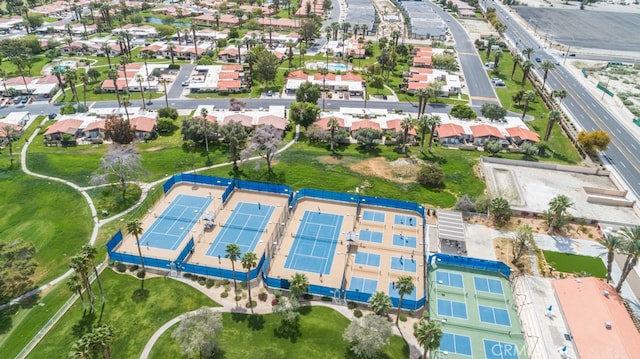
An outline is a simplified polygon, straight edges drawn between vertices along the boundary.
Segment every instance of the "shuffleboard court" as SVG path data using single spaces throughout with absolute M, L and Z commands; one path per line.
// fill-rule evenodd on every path
M 212 198 L 179 194 L 143 234 L 140 240 L 140 244 L 145 246 L 167 250 L 174 250 L 178 248 L 197 222 L 211 202 Z
M 343 216 L 312 211 L 305 211 L 296 235 L 291 249 L 285 262 L 285 268 L 321 274 L 330 274 L 331 268 L 339 237 L 343 219 Z
M 228 244 L 234 243 L 238 245 L 242 254 L 253 251 L 268 224 L 270 218 L 275 208 L 268 205 L 243 202 L 239 202 L 225 223 L 205 255 L 214 257 L 218 256 L 223 258 L 226 254 L 226 248 Z
M 364 210 L 362 215 L 362 219 L 366 221 L 368 221 L 384 223 L 385 219 L 385 213 L 383 212 L 374 211 L 370 210 Z

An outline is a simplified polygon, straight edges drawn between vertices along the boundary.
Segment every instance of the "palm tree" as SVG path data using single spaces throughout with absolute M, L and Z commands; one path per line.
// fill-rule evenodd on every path
M 552 62 L 548 61 L 544 61 L 541 65 L 541 69 L 544 71 L 543 80 L 543 86 L 542 84 L 543 88 L 545 84 L 548 76 L 549 71 L 555 69 L 555 64 Z
M 82 81 L 83 87 L 83 102 L 85 107 L 86 107 L 87 89 L 89 81 L 89 77 L 86 72 L 82 72 L 79 76 L 81 83 Z
M 389 310 L 392 308 L 392 303 L 390 297 L 385 293 L 381 291 L 376 291 L 378 292 L 373 293 L 368 302 L 370 308 L 375 314 L 380 315 L 387 315 Z
M 408 275 L 404 275 L 399 277 L 395 283 L 395 287 L 398 291 L 399 297 L 399 301 L 396 319 L 395 324 L 397 325 L 399 320 L 400 314 L 401 309 L 404 295 L 412 293 L 415 288 L 415 286 L 412 280 L 412 277 Z
M 427 123 L 430 127 L 430 132 L 428 144 L 428 151 L 431 155 L 431 148 L 433 140 L 435 129 L 435 128 L 441 124 L 441 119 L 439 115 L 432 114 L 434 115 L 430 115 L 427 119 Z
M 62 74 L 63 76 L 67 69 L 65 66 L 54 66 L 51 70 L 50 74 L 55 76 L 58 82 L 59 87 L 64 91 L 64 83 L 62 79 Z
M 627 256 L 627 257 L 623 266 L 621 276 L 616 287 L 616 291 L 620 292 L 623 284 L 627 277 L 637 264 L 640 256 L 640 226 L 636 226 L 632 227 L 624 227 L 619 231 L 625 240 L 625 242 L 621 247 L 621 252 Z
M 543 141 L 548 141 L 554 124 L 559 123 L 562 119 L 562 113 L 559 111 L 555 110 L 551 110 L 548 115 L 548 122 L 545 133 Z
M 170 42 L 168 42 L 167 45 L 167 49 L 169 52 L 170 57 L 172 65 L 175 64 L 175 58 L 174 51 L 176 47 L 174 43 Z
M 255 253 L 251 252 L 247 252 L 242 256 L 241 260 L 242 266 L 247 272 L 247 284 L 249 295 L 249 301 L 252 314 L 253 314 L 253 305 L 251 291 L 250 277 L 250 273 L 252 268 L 256 267 L 257 263 L 257 257 Z
M 87 308 L 83 293 L 83 285 L 82 280 L 78 274 L 74 273 L 67 279 L 66 284 L 69 289 L 74 293 L 78 294 L 82 302 L 83 307 L 83 311 L 86 311 Z
M 132 219 L 127 222 L 126 227 L 127 232 L 135 237 L 140 259 L 141 267 L 144 272 L 145 267 L 140 244 L 139 237 L 143 232 L 142 228 L 141 223 L 138 219 Z
M 207 108 L 202 108 L 201 111 L 201 115 L 203 123 L 204 135 L 205 145 L 205 149 L 207 157 L 207 163 L 210 163 L 209 150 L 208 128 L 208 121 L 207 117 L 209 112 L 205 109 Z
M 196 31 L 199 30 L 199 26 L 195 24 L 192 23 L 191 27 L 192 37 L 193 37 L 194 53 L 196 57 L 196 60 L 198 57 L 198 53 L 197 40 Z
M 237 297 L 238 299 L 237 290 L 237 285 L 235 271 L 235 262 L 240 256 L 240 248 L 236 243 L 231 243 L 226 246 L 225 251 L 226 253 L 225 258 L 228 258 L 231 262 L 232 268 L 232 272 L 234 284 L 234 296 L 237 305 Z
M 24 68 L 27 60 L 22 56 L 10 56 L 9 61 L 15 65 L 22 78 L 23 82 L 25 86 L 25 92 L 29 95 L 29 91 L 24 72 Z
M 513 80 L 513 77 L 515 73 L 516 68 L 523 63 L 523 58 L 521 55 L 517 54 L 513 56 L 513 65 L 510 79 Z
M 616 250 L 620 249 L 623 243 L 623 239 L 619 236 L 611 234 L 606 234 L 601 242 L 601 243 L 607 250 L 607 273 L 606 280 L 608 284 L 612 280 L 611 275 L 612 265 L 614 258 Z
M 165 78 L 161 78 L 159 82 L 163 85 L 165 101 L 165 104 L 167 108 L 169 107 L 167 90 L 167 86 L 168 80 Z
M 9 146 L 10 164 L 10 168 L 13 168 L 14 159 L 13 156 L 13 142 L 16 138 L 17 134 L 16 128 L 14 126 L 10 125 L 4 125 L 1 132 L 2 134 L 2 138 L 3 138 L 7 141 Z
M 535 50 L 534 48 L 529 47 L 524 49 L 523 48 L 522 54 L 523 54 L 528 58 L 526 59 L 530 60 L 531 53 L 532 54 Z
M 83 335 L 82 337 L 73 342 L 71 350 L 68 356 L 72 359 L 89 359 L 94 358 L 95 354 L 95 350 L 93 347 L 93 340 L 87 335 Z
M 419 322 L 417 327 L 414 332 L 414 336 L 415 336 L 418 342 L 424 349 L 422 359 L 426 358 L 427 352 L 429 352 L 437 349 L 440 347 L 440 343 L 442 336 L 442 331 L 440 325 L 434 321 L 424 319 Z
M 93 346 L 94 345 L 102 350 L 103 358 L 106 359 L 112 359 L 111 350 L 111 346 L 115 338 L 114 328 L 108 324 L 101 324 L 93 330 L 92 335 Z
M 143 51 L 141 55 L 143 59 L 144 63 L 146 76 L 147 84 L 149 89 L 151 88 L 150 83 L 150 79 L 149 81 L 150 75 L 148 71 L 148 59 L 150 59 L 152 53 L 149 51 Z M 151 103 L 151 101 L 148 102 Z
M 414 127 L 414 123 L 413 119 L 409 116 L 408 116 L 401 121 L 400 126 L 402 130 L 402 153 L 406 153 L 407 142 L 408 138 L 409 131 L 411 131 Z
M 292 66 L 293 54 L 293 47 L 295 47 L 295 43 L 291 40 L 288 40 L 285 45 L 288 49 L 287 57 L 288 59 L 288 64 L 289 70 L 290 70 Z
M 75 83 L 77 79 L 77 71 L 73 69 L 70 69 L 65 72 L 64 76 L 64 80 L 69 86 L 71 90 L 73 97 L 72 101 L 78 101 L 77 89 Z
M 503 51 L 500 49 L 498 49 L 494 51 L 494 69 L 498 69 L 499 63 L 500 60 L 503 55 Z
M 535 91 L 531 90 L 527 90 L 529 91 L 525 91 L 522 97 L 522 99 L 525 103 L 524 102 L 523 113 L 521 119 L 524 120 L 527 111 L 529 107 L 530 102 L 535 100 L 537 96 Z
M 307 278 L 305 274 L 301 273 L 295 273 L 292 277 L 290 283 L 290 291 L 293 296 L 298 297 L 308 292 L 309 283 Z
M 220 13 L 216 11 L 214 15 L 214 16 L 216 23 L 216 30 L 219 30 L 219 21 L 221 17 L 221 14 Z
M 87 260 L 85 256 L 77 255 L 70 258 L 70 267 L 80 276 L 82 284 L 87 294 L 91 308 L 91 312 L 95 311 L 94 302 L 95 297 L 92 291 L 91 285 L 88 274 L 89 270 Z
M 339 123 L 336 118 L 332 117 L 327 123 L 327 126 L 330 132 L 330 149 L 332 153 L 334 152 L 335 138 L 336 131 L 337 131 L 339 127 Z
M 142 108 L 145 109 L 146 109 L 145 99 L 144 96 L 144 92 L 142 83 L 144 79 L 140 74 L 136 75 L 135 80 L 138 82 L 141 94 L 142 102 Z
M 110 68 L 107 73 L 107 78 L 113 81 L 114 90 L 117 98 L 117 102 L 119 107 L 121 106 L 121 102 L 119 90 L 117 85 L 118 75 L 117 70 L 112 68 Z
M 559 103 L 561 104 L 563 99 L 567 97 L 567 91 L 562 89 L 560 90 L 554 90 L 552 93 L 552 97 L 561 99 L 560 100 Z
M 323 77 L 322 90 L 321 88 L 322 94 L 321 92 L 322 98 L 322 111 L 326 110 L 325 109 L 326 85 L 326 77 L 329 72 L 327 68 L 321 68 L 320 71 L 320 73 Z
M 420 152 L 423 153 L 425 138 L 426 140 L 426 135 L 427 133 L 430 129 L 430 125 L 428 121 L 430 116 L 428 115 L 422 115 L 416 119 L 416 126 L 417 126 L 420 133 Z
M 104 293 L 98 271 L 94 261 L 96 257 L 97 253 L 97 249 L 93 246 L 87 244 L 82 247 L 81 255 L 85 257 L 88 263 L 92 266 L 98 285 L 101 296 L 102 301 L 103 305 L 106 302 Z
M 526 60 L 522 65 L 523 73 L 523 77 L 521 83 L 521 89 L 524 89 L 525 83 L 526 85 L 526 80 L 531 70 L 535 67 L 534 63 L 529 60 Z
M 110 57 L 111 51 L 111 46 L 107 43 L 105 41 L 101 47 L 101 49 L 104 53 L 107 59 L 109 68 L 110 70 L 112 66 Z
M 570 198 L 565 195 L 559 195 L 551 199 L 549 203 L 549 208 L 546 212 L 547 216 L 548 227 L 548 234 L 552 234 L 553 230 L 560 229 L 565 223 L 567 215 L 567 210 L 574 205 Z

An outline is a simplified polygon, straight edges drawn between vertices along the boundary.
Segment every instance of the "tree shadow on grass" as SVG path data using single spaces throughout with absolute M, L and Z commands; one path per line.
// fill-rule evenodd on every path
M 138 303 L 145 302 L 149 297 L 149 293 L 148 289 L 140 288 L 135 290 L 132 294 L 131 298 L 134 303 Z
M 282 319 L 280 326 L 274 329 L 274 335 L 278 338 L 288 339 L 292 343 L 296 343 L 298 339 L 302 336 L 299 319 L 297 318 L 294 320 L 288 320 Z
M 72 330 L 73 335 L 77 338 L 81 338 L 85 334 L 91 331 L 94 323 L 96 320 L 96 316 L 95 312 L 90 312 L 84 315 L 77 323 L 73 325 Z
M 261 315 L 253 314 L 248 317 L 248 328 L 249 328 L 254 331 L 259 331 L 263 329 L 264 328 L 265 320 L 263 316 Z
M 19 308 L 17 305 L 13 305 L 6 308 L 0 312 L 0 335 L 9 332 L 13 326 L 13 317 L 17 312 Z
M 237 312 L 231 312 L 231 317 L 234 322 L 243 322 L 247 321 L 248 314 Z
M 428 152 L 423 152 L 422 155 L 423 160 L 428 161 L 442 165 L 446 164 L 448 161 L 445 157 L 432 154 Z
M 381 149 L 377 146 L 372 146 L 360 145 L 356 147 L 356 149 L 359 153 L 371 155 L 370 156 L 376 157 L 380 156 L 381 152 Z

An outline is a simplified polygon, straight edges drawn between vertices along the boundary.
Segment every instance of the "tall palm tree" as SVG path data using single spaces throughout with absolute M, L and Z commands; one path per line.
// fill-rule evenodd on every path
M 442 331 L 440 325 L 434 321 L 424 319 L 419 322 L 417 327 L 414 332 L 414 336 L 415 336 L 418 342 L 424 349 L 422 359 L 426 358 L 427 352 L 429 352 L 437 349 L 440 347 L 440 343 L 442 336 Z
M 146 105 L 145 101 L 143 85 L 142 83 L 144 79 L 140 74 L 137 74 L 135 78 L 136 81 L 138 82 L 141 94 L 142 104 L 142 108 L 145 109 L 146 109 Z
M 291 40 L 288 40 L 285 45 L 288 49 L 287 55 L 288 61 L 288 67 L 289 71 L 292 67 L 293 53 L 293 47 L 295 47 L 295 43 Z
M 247 252 L 242 256 L 241 260 L 242 266 L 247 272 L 247 284 L 249 295 L 249 301 L 252 314 L 253 314 L 253 307 L 251 291 L 250 276 L 251 269 L 256 267 L 257 263 L 257 257 L 255 253 L 251 252 Z
M 551 110 L 548 115 L 548 122 L 545 133 L 543 141 L 548 141 L 550 137 L 553 126 L 555 123 L 559 123 L 562 119 L 562 113 L 559 111 L 555 110 Z
M 112 359 L 111 349 L 111 345 L 115 339 L 115 334 L 114 329 L 111 325 L 103 323 L 94 329 L 92 333 L 92 337 L 93 344 L 97 347 L 102 350 L 102 354 L 104 359 Z
M 169 107 L 167 89 L 167 85 L 169 81 L 165 78 L 161 78 L 159 82 L 163 85 L 165 101 L 165 104 L 167 108 Z
M 146 78 L 148 87 L 149 90 L 151 88 L 150 83 L 150 75 L 148 69 L 148 60 L 151 58 L 152 52 L 148 51 L 143 51 L 141 55 L 142 58 L 144 63 L 145 69 Z
M 129 88 L 128 74 L 127 72 L 126 65 L 132 61 L 128 58 L 129 57 L 123 55 L 123 56 L 120 57 L 120 64 L 122 67 L 122 69 L 124 76 L 126 84 L 126 88 L 125 91 L 128 95 L 130 93 Z
M 548 234 L 551 234 L 554 230 L 559 229 L 563 226 L 567 216 L 567 210 L 574 205 L 570 198 L 565 195 L 559 195 L 551 199 L 549 203 L 549 208 L 547 212 L 548 218 Z
M 64 66 L 54 66 L 51 70 L 50 74 L 55 76 L 58 82 L 59 87 L 64 91 L 64 83 L 62 79 L 62 77 L 66 71 L 68 69 Z
M 522 67 L 523 71 L 523 75 L 521 83 L 521 89 L 524 89 L 525 84 L 527 79 L 530 72 L 535 66 L 533 62 L 529 60 L 527 60 L 523 62 Z
M 203 123 L 204 136 L 205 144 L 205 149 L 207 157 L 207 163 L 211 162 L 210 161 L 209 152 L 209 148 L 208 127 L 208 121 L 207 117 L 209 112 L 205 109 L 207 108 L 202 108 L 201 111 L 201 116 Z
M 85 107 L 86 107 L 87 89 L 89 81 L 89 77 L 86 72 L 79 73 L 79 78 L 83 85 L 83 102 Z
M 515 54 L 513 57 L 513 65 L 511 73 L 511 79 L 512 81 L 517 67 L 523 63 L 523 57 L 519 54 Z
M 386 293 L 381 291 L 376 291 L 378 292 L 373 293 L 369 299 L 368 303 L 369 307 L 375 314 L 384 316 L 388 314 L 388 312 L 392 307 L 392 303 L 390 297 Z
M 17 132 L 15 127 L 12 125 L 5 125 L 2 129 L 2 138 L 3 138 L 7 141 L 9 146 L 10 164 L 10 168 L 13 168 L 14 159 L 13 156 L 13 143 L 17 136 Z
M 428 144 L 428 151 L 431 155 L 431 148 L 433 140 L 435 129 L 435 128 L 441 124 L 441 119 L 439 115 L 434 114 L 432 115 L 426 115 L 428 116 L 427 121 L 427 123 L 430 127 L 430 132 Z
M 169 52 L 170 57 L 172 65 L 175 64 L 175 54 L 174 52 L 176 47 L 174 43 L 170 42 L 168 42 L 167 45 L 167 49 Z
M 197 38 L 196 33 L 199 29 L 199 26 L 195 24 L 192 23 L 191 27 L 192 37 L 193 37 L 194 53 L 196 57 L 196 61 L 198 57 L 198 55 Z
M 121 106 L 121 102 L 119 90 L 117 85 L 118 75 L 117 70 L 112 68 L 110 68 L 107 73 L 107 78 L 113 81 L 114 90 L 116 95 L 117 101 L 119 107 Z
M 486 53 L 486 57 L 487 61 L 490 61 L 490 57 L 492 49 L 492 46 L 496 45 L 498 41 L 498 39 L 493 35 L 489 35 L 486 40 L 487 44 Z
M 91 312 L 95 311 L 94 302 L 95 297 L 93 293 L 89 279 L 89 268 L 88 263 L 86 257 L 79 255 L 77 255 L 70 258 L 70 266 L 80 277 L 84 288 L 87 294 L 91 308 Z
M 130 219 L 126 224 L 126 228 L 127 232 L 135 237 L 136 241 L 137 248 L 139 253 L 140 261 L 142 270 L 145 270 L 144 260 L 142 255 L 139 237 L 143 232 L 141 222 L 137 219 Z
M 77 101 L 79 100 L 77 92 L 76 84 L 77 78 L 77 71 L 74 69 L 70 69 L 65 72 L 64 76 L 64 80 L 69 86 L 71 90 L 73 97 L 72 101 Z
M 107 58 L 109 70 L 112 67 L 110 55 L 111 53 L 111 48 L 110 44 L 105 42 L 101 47 L 101 52 L 102 50 L 106 57 Z
M 67 287 L 74 293 L 78 294 L 81 300 L 83 307 L 83 311 L 86 311 L 87 308 L 83 293 L 83 285 L 81 277 L 76 273 L 74 273 L 67 279 L 66 283 Z
M 494 68 L 497 69 L 498 69 L 499 63 L 500 60 L 503 55 L 503 51 L 500 49 L 498 49 L 494 51 Z
M 335 135 L 337 131 L 339 128 L 339 123 L 336 118 L 333 117 L 327 122 L 327 126 L 330 132 L 330 149 L 332 153 L 334 152 L 335 140 Z
M 524 120 L 527 111 L 529 107 L 530 102 L 536 100 L 537 96 L 536 92 L 532 90 L 528 90 L 523 93 L 522 99 L 525 103 L 524 102 L 523 113 L 521 119 Z
M 25 91 L 28 95 L 29 93 L 29 89 L 26 80 L 24 72 L 24 67 L 26 66 L 26 62 L 27 60 L 23 57 L 25 56 L 10 56 L 9 61 L 15 65 L 22 78 L 23 82 L 25 86 Z
M 522 54 L 523 54 L 528 58 L 526 59 L 530 60 L 531 53 L 532 54 L 535 50 L 534 48 L 529 47 L 524 49 L 523 48 Z
M 623 284 L 627 277 L 637 264 L 640 256 L 640 226 L 636 226 L 632 227 L 624 227 L 619 231 L 625 240 L 625 242 L 621 247 L 621 252 L 627 256 L 623 266 L 621 276 L 616 287 L 616 291 L 620 292 Z
M 92 268 L 96 278 L 101 296 L 102 301 L 103 305 L 106 301 L 103 289 L 97 268 L 95 264 L 95 259 L 97 255 L 97 250 L 94 246 L 87 244 L 82 247 L 81 251 L 81 255 L 85 257 L 88 263 Z
M 543 77 L 543 82 L 542 86 L 544 87 L 545 86 L 549 71 L 555 69 L 555 67 L 556 67 L 554 63 L 550 61 L 545 61 L 541 64 L 541 68 L 544 72 Z
M 227 258 L 231 261 L 234 286 L 234 296 L 237 305 L 237 286 L 235 270 L 235 262 L 240 256 L 240 248 L 236 243 L 231 243 L 226 246 L 225 251 L 226 253 L 225 258 Z
M 415 125 L 413 120 L 410 115 L 401 121 L 400 126 L 402 130 L 402 153 L 406 153 L 406 149 L 407 145 L 408 137 L 409 132 L 413 129 Z
M 82 337 L 73 342 L 69 356 L 72 359 L 91 359 L 96 355 L 95 350 L 93 347 L 93 342 L 92 338 L 88 335 L 83 335 Z
M 399 301 L 396 319 L 395 324 L 397 325 L 399 320 L 400 314 L 401 309 L 404 295 L 412 293 L 415 288 L 413 281 L 411 276 L 407 275 L 404 275 L 399 277 L 395 283 L 395 287 L 398 291 L 399 297 Z
M 423 153 L 424 145 L 426 137 L 427 132 L 429 131 L 431 126 L 430 125 L 428 121 L 430 116 L 431 115 L 422 115 L 416 119 L 416 125 L 419 131 L 420 135 L 420 152 Z
M 611 282 L 612 280 L 611 276 L 612 264 L 615 256 L 616 250 L 619 250 L 624 242 L 622 237 L 616 235 L 610 234 L 606 234 L 601 242 L 601 243 L 607 250 L 607 274 L 606 279 L 607 283 Z
M 560 105 L 561 104 L 563 99 L 567 97 L 567 91 L 563 89 L 560 90 L 554 90 L 552 93 L 552 97 L 561 99 L 559 101 Z

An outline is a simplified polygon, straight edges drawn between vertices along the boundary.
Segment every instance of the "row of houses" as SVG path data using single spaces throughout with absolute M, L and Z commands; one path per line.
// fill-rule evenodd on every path
M 229 93 L 240 92 L 249 87 L 249 84 L 242 65 L 233 65 L 200 65 L 196 66 L 190 75 L 187 82 L 187 88 L 190 93 L 207 93 L 214 92 Z
M 155 92 L 160 90 L 160 82 L 163 71 L 168 71 L 168 64 L 160 64 L 150 63 L 146 65 L 139 63 L 133 63 L 125 65 L 118 66 L 118 77 L 115 81 L 111 79 L 104 80 L 101 86 L 102 92 L 115 92 L 117 87 L 118 92 L 140 92 L 141 90 L 147 92 Z M 159 69 L 161 73 L 161 77 L 153 77 L 154 69 Z
M 58 82 L 56 77 L 51 75 L 39 77 L 16 77 L 0 79 L 0 94 L 3 96 L 11 96 L 15 94 L 20 95 L 29 95 L 34 96 L 35 99 L 47 99 L 52 97 L 58 89 Z
M 412 50 L 413 56 L 412 60 L 413 65 L 408 71 L 403 72 L 403 82 L 400 86 L 401 90 L 413 94 L 418 90 L 429 86 L 434 83 L 438 82 L 440 86 L 440 95 L 450 96 L 460 94 L 462 85 L 459 76 L 442 70 L 432 68 L 433 64 L 432 59 L 434 55 L 444 55 L 446 50 L 428 47 L 416 47 Z
M 519 146 L 526 142 L 534 144 L 540 141 L 539 135 L 525 127 L 515 126 L 511 127 L 501 126 L 496 126 L 484 123 L 471 125 L 467 124 L 463 125 L 454 123 L 446 123 L 437 127 L 435 133 L 439 141 L 442 145 L 455 147 L 468 144 L 481 145 L 489 141 L 500 141 L 504 147 L 511 145 Z
M 97 139 L 105 139 L 105 131 L 107 118 L 96 116 L 76 114 L 72 115 L 62 116 L 59 120 L 47 128 L 44 134 L 45 141 L 57 142 L 62 141 L 66 135 L 81 143 L 92 143 Z M 143 115 L 134 115 L 129 118 L 130 124 L 135 131 L 135 140 L 143 140 L 153 134 L 156 128 L 157 120 L 151 113 Z
M 361 75 L 353 72 L 349 72 L 340 75 L 332 73 L 329 73 L 325 76 L 320 73 L 311 74 L 307 74 L 302 71 L 293 71 L 288 75 L 284 90 L 286 95 L 293 95 L 298 87 L 305 82 L 310 82 L 318 85 L 322 89 L 327 91 L 348 92 L 350 96 L 362 96 L 364 92 L 364 85 L 365 83 Z
M 251 130 L 256 129 L 257 127 L 270 125 L 281 131 L 285 131 L 288 124 L 285 112 L 285 106 L 271 106 L 263 110 L 252 110 L 232 111 L 224 109 L 217 109 L 211 105 L 199 105 L 193 113 L 197 116 L 203 113 L 203 109 L 207 113 L 206 118 L 211 123 L 215 122 L 220 125 L 224 125 L 230 122 L 238 122 L 244 127 Z

